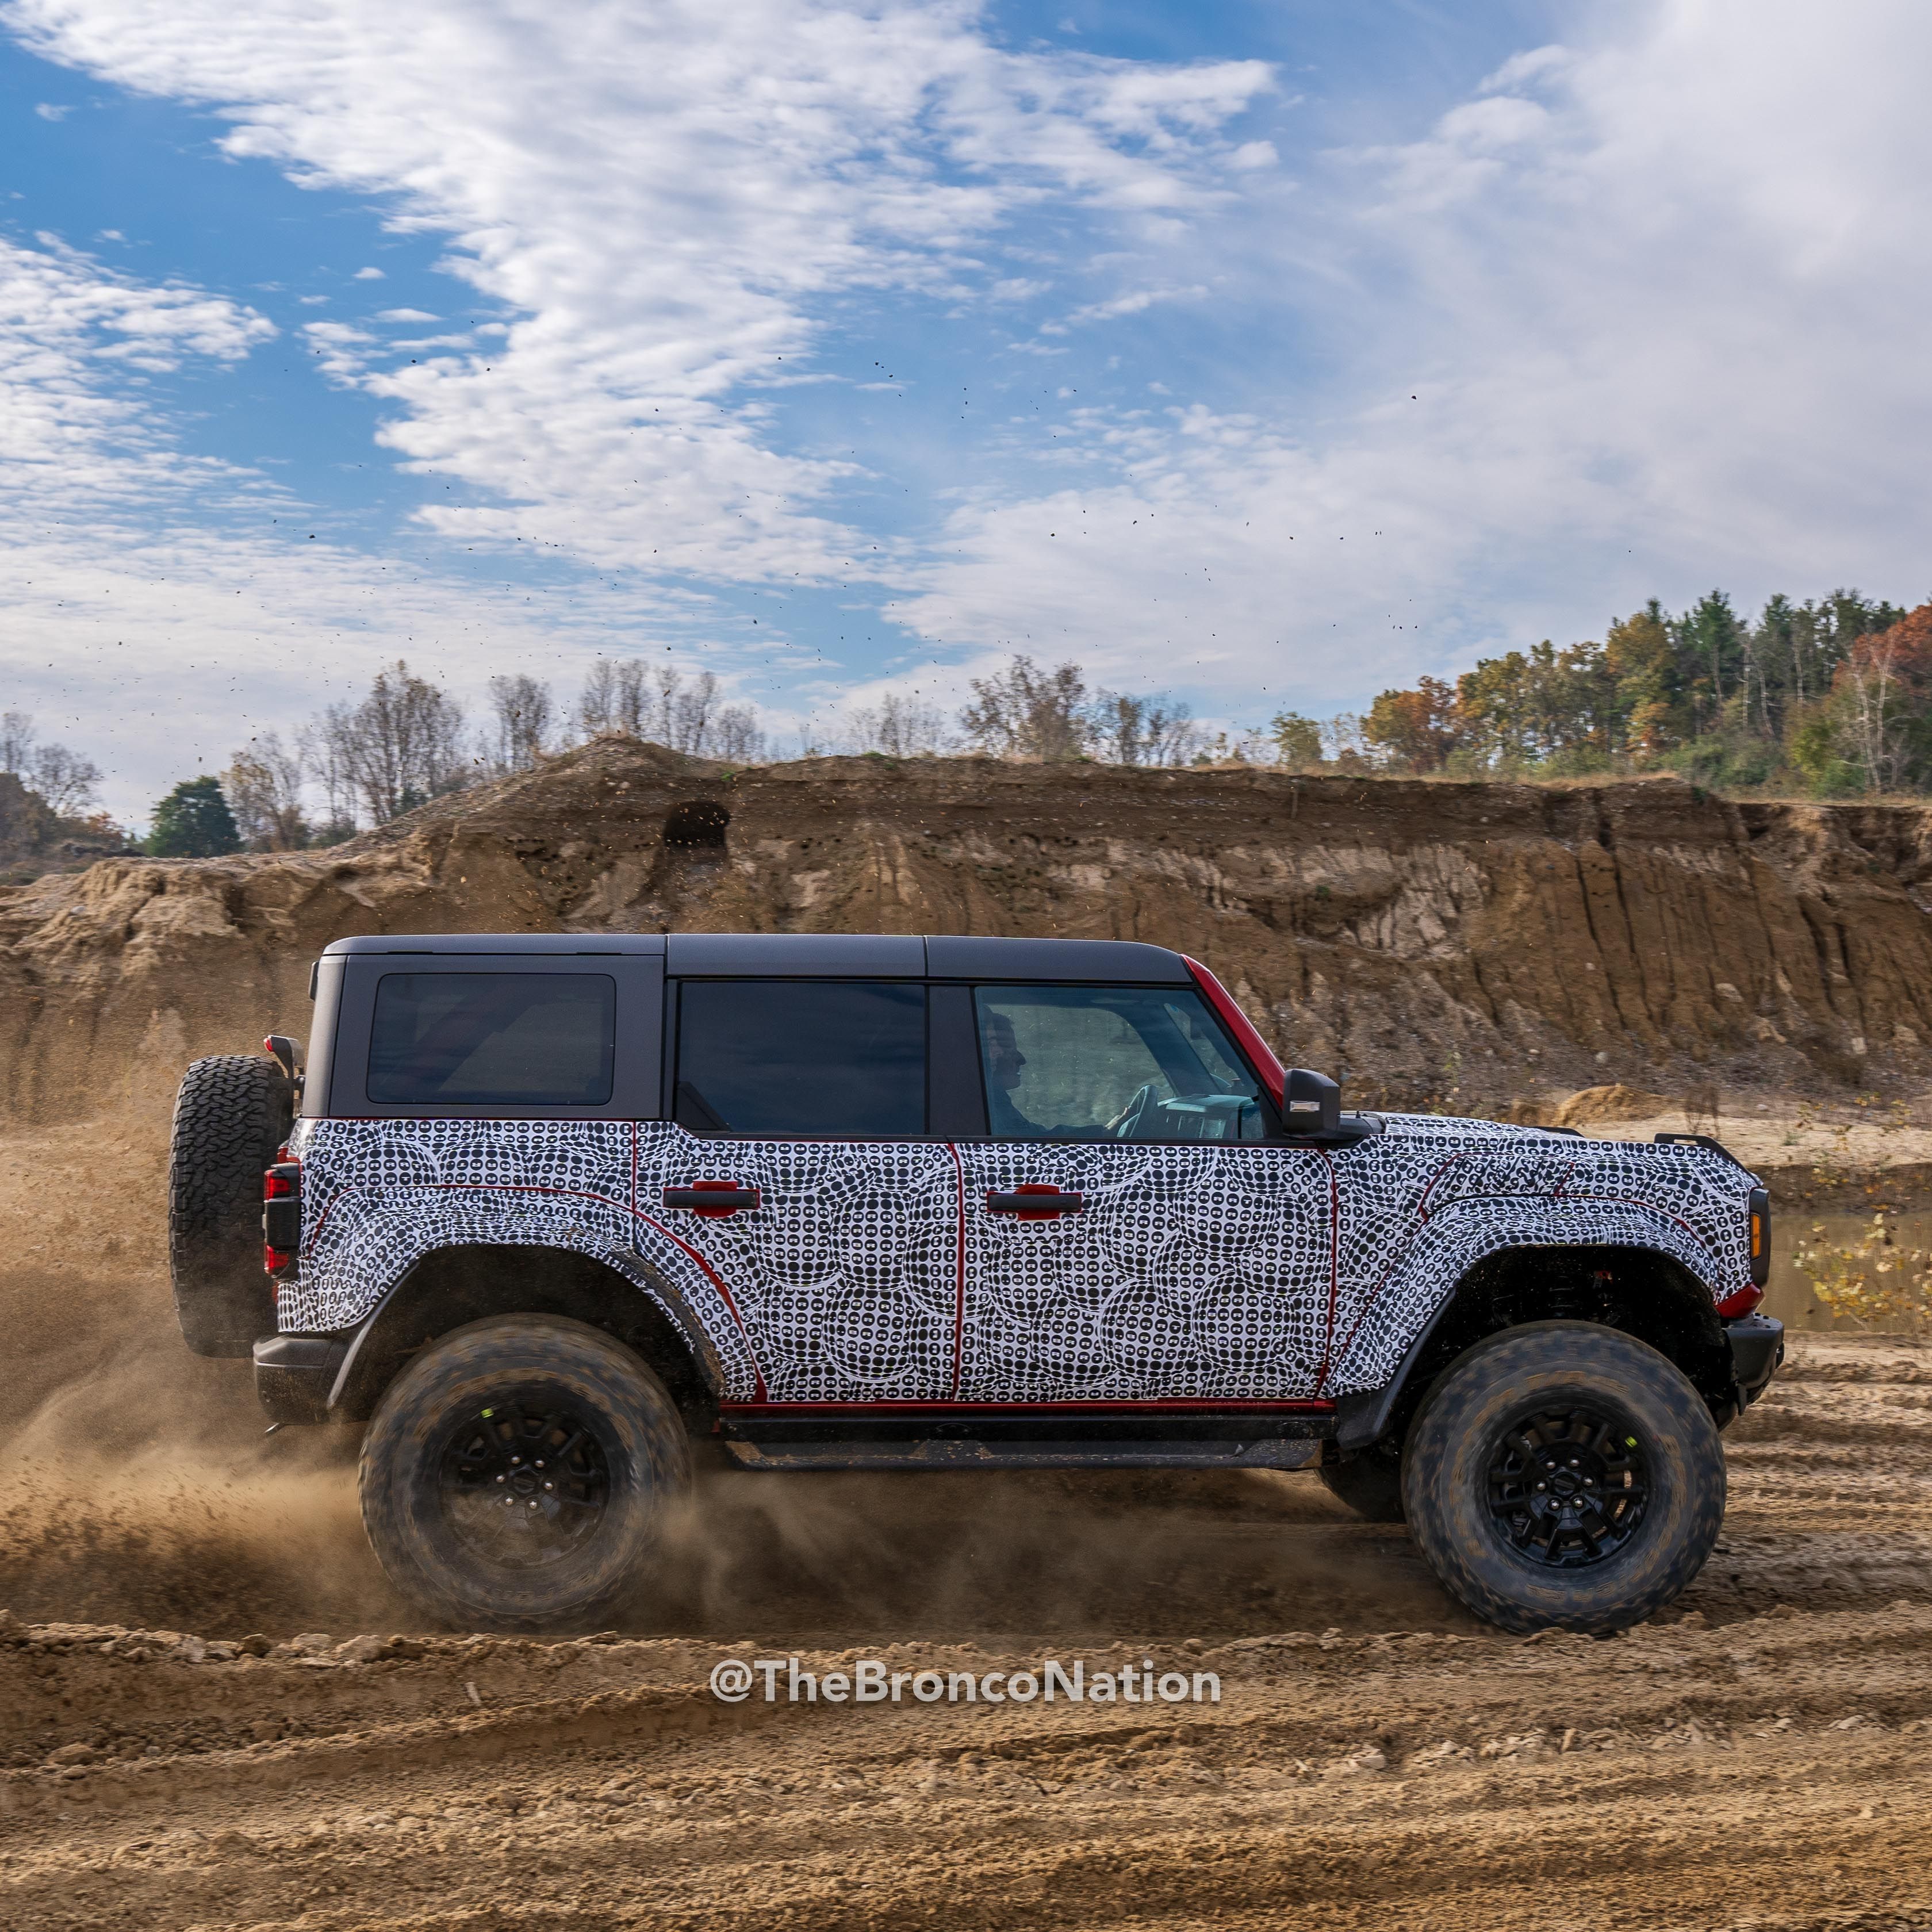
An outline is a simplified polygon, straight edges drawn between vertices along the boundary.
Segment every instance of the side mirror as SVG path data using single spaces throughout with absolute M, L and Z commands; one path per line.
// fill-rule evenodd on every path
M 1340 1132 L 1342 1090 L 1336 1082 L 1310 1069 L 1289 1069 L 1286 1077 L 1282 1112 L 1284 1131 L 1293 1136 L 1333 1136 Z

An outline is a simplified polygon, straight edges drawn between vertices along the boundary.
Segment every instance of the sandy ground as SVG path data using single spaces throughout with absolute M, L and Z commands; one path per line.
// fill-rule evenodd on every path
M 1927 1743 L 1932 1739 L 1932 1348 L 1894 1342 L 1806 1336 L 1790 1372 L 1730 1439 L 1733 1500 L 1720 1550 L 1676 1616 L 1614 1640 L 1502 1638 L 1467 1618 L 1436 1588 L 1401 1532 L 1355 1524 L 1308 1477 L 726 1478 L 703 1495 L 663 1592 L 602 1638 L 556 1644 L 425 1634 L 389 1598 L 355 1526 L 350 1472 L 327 1436 L 244 1438 L 245 1410 L 213 1406 L 197 1454 L 150 1444 L 100 1461 L 76 1450 L 76 1411 L 57 1403 L 9 1444 L 4 1576 L 15 1616 L 0 1631 L 0 1924 L 26 1932 L 88 1926 L 370 1928 L 871 1927 L 1860 1928 L 1932 1925 Z M 896 1672 L 1140 1666 L 1219 1676 L 1220 1702 L 968 1704 L 721 1704 L 705 1686 L 719 1658 L 793 1658 L 815 1674 L 873 1657 Z
M 1401 1531 L 1356 1523 L 1306 1475 L 720 1477 L 706 1485 L 674 1546 L 662 1588 L 600 1639 L 551 1645 L 428 1631 L 389 1592 L 360 1534 L 350 1441 L 315 1430 L 263 1439 L 245 1366 L 195 1361 L 176 1340 L 148 1196 L 160 1177 L 152 1124 L 0 1141 L 0 1313 L 10 1397 L 0 1420 L 0 1928 L 301 1927 L 310 1932 L 604 1927 L 1428 1928 L 1931 1928 L 1932 1343 L 1806 1335 L 1772 1394 L 1728 1436 L 1732 1502 L 1719 1550 L 1676 1613 L 1622 1638 L 1508 1640 L 1474 1622 L 1442 1594 Z M 706 1686 L 718 1660 L 792 1658 L 817 1676 L 877 1658 L 890 1672 L 1140 1669 L 1217 1676 L 1219 1702 L 964 1704 L 720 1703 Z

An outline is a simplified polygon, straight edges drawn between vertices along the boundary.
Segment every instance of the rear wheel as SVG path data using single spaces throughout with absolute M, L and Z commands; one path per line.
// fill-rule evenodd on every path
M 556 1317 L 512 1317 L 476 1322 L 443 1336 L 413 1360 L 382 1396 L 362 1443 L 360 1478 L 363 1518 L 371 1544 L 391 1582 L 435 1617 L 460 1627 L 530 1631 L 583 1628 L 637 1588 L 646 1576 L 666 1516 L 690 1482 L 690 1444 L 674 1402 L 659 1379 L 627 1348 L 588 1324 Z
M 1708 1406 L 1686 1377 L 1660 1353 L 1621 1331 L 1586 1323 L 1552 1321 L 1504 1331 L 1466 1351 L 1432 1388 L 1410 1430 L 1403 1456 L 1403 1498 L 1411 1532 L 1442 1582 L 1478 1615 L 1508 1629 L 1616 1630 L 1643 1621 L 1673 1600 L 1701 1570 L 1722 1525 L 1726 1484 L 1721 1444 Z
M 275 1331 L 274 1286 L 264 1271 L 262 1224 L 264 1172 L 292 1130 L 294 1096 L 291 1084 L 274 1060 L 252 1056 L 226 1055 L 202 1058 L 189 1066 L 178 1090 L 172 1129 L 169 1175 L 169 1255 L 178 1324 L 189 1348 L 206 1357 L 247 1357 L 256 1340 Z

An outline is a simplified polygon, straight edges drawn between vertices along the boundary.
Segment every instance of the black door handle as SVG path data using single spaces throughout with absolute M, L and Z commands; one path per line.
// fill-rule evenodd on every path
M 758 1188 L 742 1186 L 733 1182 L 700 1182 L 687 1187 L 666 1186 L 662 1192 L 662 1202 L 664 1208 L 691 1210 L 706 1216 L 722 1216 L 742 1210 L 754 1210 L 762 1204 Z
M 1064 1192 L 1051 1185 L 1024 1184 L 1012 1192 L 988 1190 L 985 1198 L 988 1211 L 1040 1218 L 1082 1211 L 1086 1204 L 1084 1195 L 1078 1192 Z

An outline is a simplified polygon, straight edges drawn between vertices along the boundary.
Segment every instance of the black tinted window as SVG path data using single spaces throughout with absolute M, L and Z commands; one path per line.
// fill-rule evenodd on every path
M 921 987 L 878 982 L 687 982 L 680 992 L 676 1118 L 697 1132 L 882 1138 L 920 1135 L 925 1131 L 925 992 Z
M 412 973 L 385 975 L 378 983 L 367 1090 L 374 1104 L 588 1107 L 608 1104 L 612 1092 L 616 998 L 614 981 L 599 974 L 529 973 Z

